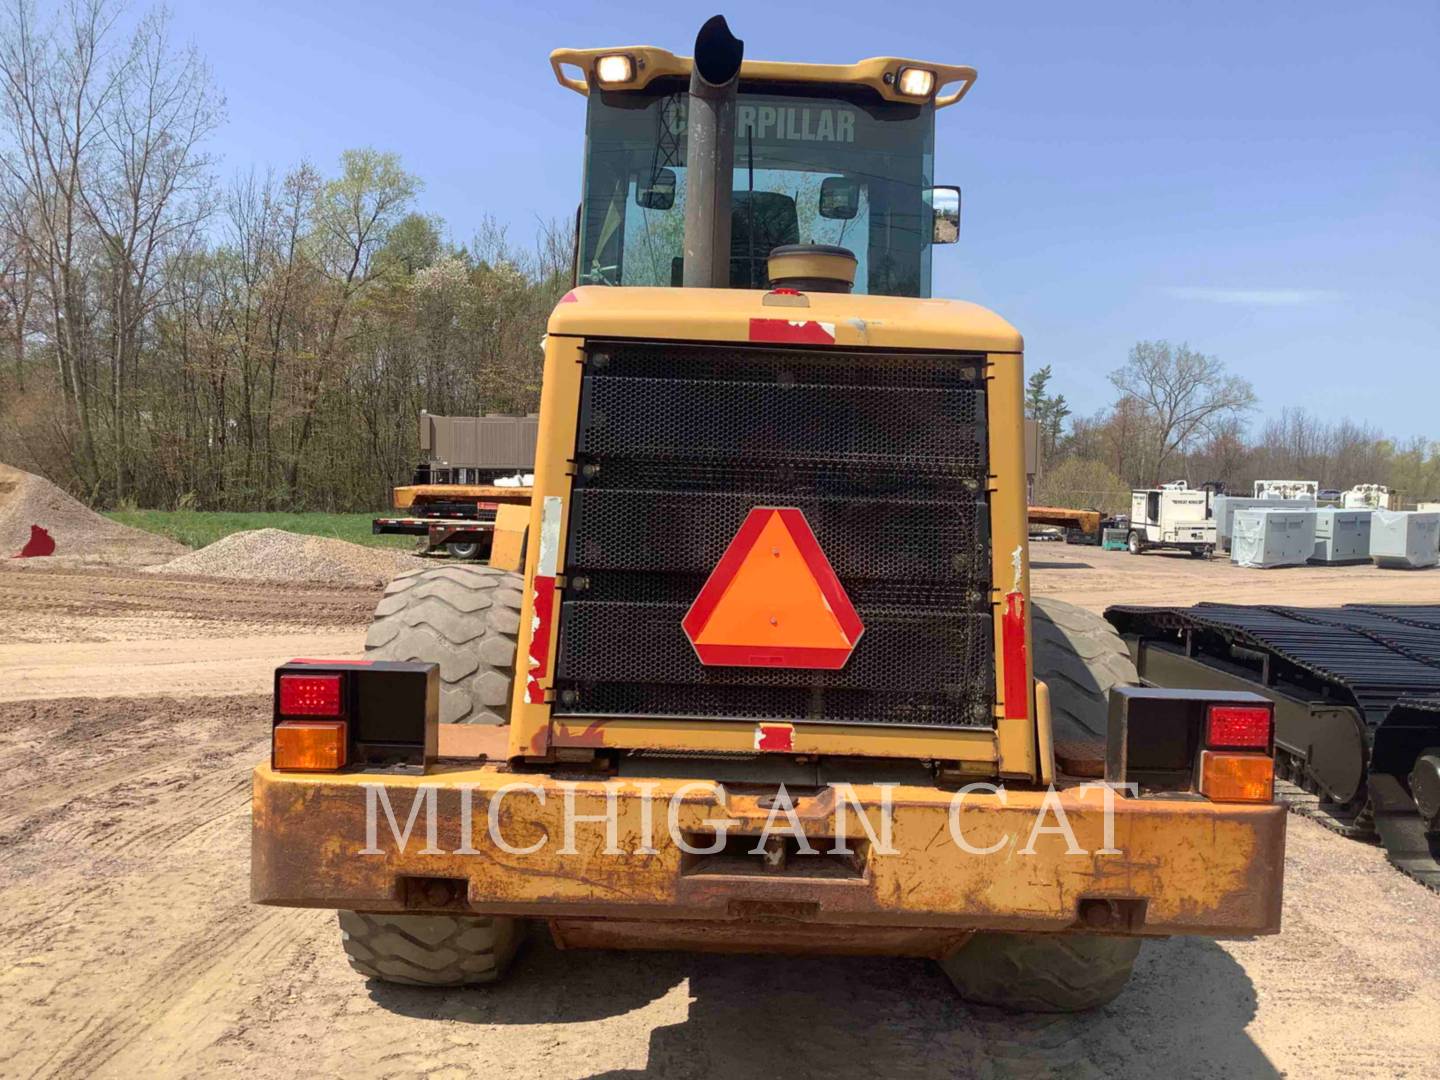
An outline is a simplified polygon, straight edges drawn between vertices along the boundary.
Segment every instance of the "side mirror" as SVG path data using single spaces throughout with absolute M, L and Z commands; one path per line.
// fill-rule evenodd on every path
M 636 198 L 637 205 L 647 209 L 668 210 L 674 206 L 676 187 L 676 175 L 671 168 L 661 168 L 654 171 L 647 184 L 637 183 Z
M 932 244 L 952 244 L 958 242 L 961 206 L 961 190 L 956 186 L 941 186 L 930 189 L 928 200 L 932 209 Z
M 858 182 L 852 178 L 841 176 L 828 176 L 822 182 L 819 197 L 819 213 L 822 218 L 842 220 L 853 220 L 859 212 L 860 190 Z

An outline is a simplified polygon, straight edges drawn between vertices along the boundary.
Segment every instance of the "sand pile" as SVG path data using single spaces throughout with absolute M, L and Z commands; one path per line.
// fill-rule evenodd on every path
M 337 539 L 297 534 L 273 528 L 236 532 L 209 545 L 160 565 L 148 567 L 146 572 L 274 582 L 317 582 L 354 585 L 384 585 L 399 571 L 429 564 L 417 557 L 390 549 L 366 547 Z
M 163 562 L 187 550 L 181 545 L 161 536 L 123 526 L 94 512 L 44 478 L 0 464 L 0 558 L 9 560 L 34 540 L 39 551 L 50 546 L 42 538 L 47 535 L 54 544 L 50 557 L 67 561 L 99 562 L 138 566 Z M 44 534 L 36 534 L 36 525 Z

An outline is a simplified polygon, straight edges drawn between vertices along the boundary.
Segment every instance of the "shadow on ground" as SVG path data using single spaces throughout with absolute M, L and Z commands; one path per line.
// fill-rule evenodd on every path
M 1093 1013 L 1068 1016 L 1015 1016 L 961 1002 L 936 966 L 920 959 L 816 958 L 558 951 L 537 934 L 501 992 L 432 993 L 371 982 L 370 995 L 382 1008 L 420 1018 L 500 1025 L 582 1023 L 620 1016 L 651 1004 L 687 981 L 689 1008 L 685 1021 L 651 1030 L 644 1069 L 594 1072 L 607 1080 L 648 1077 L 670 1080 L 782 1077 L 984 1077 L 1237 1076 L 1260 1078 L 1279 1075 L 1244 1031 L 1257 1006 L 1252 981 L 1230 955 L 1210 940 L 1174 939 L 1146 944 L 1129 987 L 1114 1004 Z

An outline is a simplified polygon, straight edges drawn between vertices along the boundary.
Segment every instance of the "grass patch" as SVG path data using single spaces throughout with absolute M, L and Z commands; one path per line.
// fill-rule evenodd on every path
M 203 547 L 235 532 L 268 528 L 279 529 L 295 533 L 330 537 L 368 546 L 413 550 L 417 537 L 376 535 L 371 532 L 372 514 L 353 513 L 343 514 L 322 513 L 169 511 L 151 510 L 121 510 L 107 512 L 105 516 L 123 525 L 162 535 L 193 548 Z

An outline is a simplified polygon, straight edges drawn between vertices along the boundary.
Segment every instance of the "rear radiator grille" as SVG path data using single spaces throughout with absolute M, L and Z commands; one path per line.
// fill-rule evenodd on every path
M 586 355 L 559 631 L 556 715 L 672 716 L 969 727 L 991 723 L 993 669 L 983 360 L 968 356 L 613 342 L 591 344 Z M 837 671 L 702 666 L 682 631 L 681 619 L 751 508 L 765 504 L 801 508 L 867 628 L 845 668 Z

